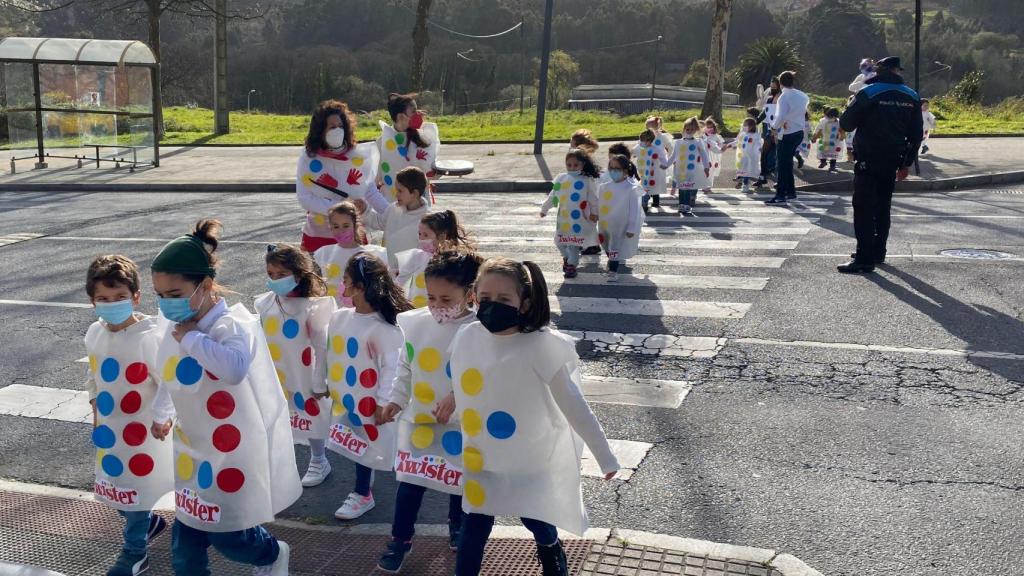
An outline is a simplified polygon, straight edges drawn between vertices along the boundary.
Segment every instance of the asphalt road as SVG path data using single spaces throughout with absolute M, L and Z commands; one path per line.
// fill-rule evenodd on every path
M 793 216 L 800 223 L 763 225 L 809 227 L 803 235 L 701 233 L 671 236 L 679 243 L 641 249 L 648 255 L 766 257 L 784 258 L 781 268 L 705 267 L 637 262 L 634 271 L 661 275 L 769 277 L 763 290 L 614 285 L 561 285 L 558 296 L 751 304 L 741 319 L 567 312 L 555 319 L 565 329 L 713 337 L 725 344 L 712 359 L 601 349 L 586 339 L 578 345 L 588 375 L 689 381 L 694 387 L 678 409 L 600 403 L 593 406 L 609 437 L 654 444 L 630 481 L 585 479 L 585 496 L 593 526 L 631 528 L 694 538 L 771 548 L 793 554 L 827 575 L 1022 575 L 1024 513 L 1024 190 L 975 190 L 896 197 L 889 263 L 872 276 L 845 277 L 833 269 L 853 247 L 849 195 L 820 204 L 826 211 Z M 165 240 L 186 232 L 196 219 L 213 215 L 225 221 L 225 239 L 253 242 L 224 244 L 222 280 L 246 303 L 263 290 L 263 243 L 297 239 L 301 215 L 291 195 L 157 194 L 0 194 L 0 238 L 13 233 L 44 234 L 41 238 L 0 246 L 0 300 L 85 303 L 84 271 L 94 255 L 117 252 L 132 256 L 144 270 Z M 90 309 L 0 304 L 0 388 L 13 384 L 83 389 L 82 336 L 94 317 Z M 0 478 L 90 489 L 94 456 L 86 424 L 0 415 Z M 517 219 L 487 219 L 542 201 L 539 195 L 462 195 L 439 198 L 473 223 L 498 224 L 477 236 L 528 236 Z M 351 465 L 332 455 L 335 472 L 325 485 L 308 491 L 285 516 L 327 523 L 353 483 Z M 696 239 L 800 241 L 794 249 L 697 249 L 687 243 Z M 362 521 L 390 522 L 394 477 L 383 473 L 375 486 L 379 506 Z M 978 261 L 937 257 L 948 248 L 986 248 L 1014 254 L 1019 259 Z M 735 216 L 740 206 L 756 219 L 759 204 L 722 198 L 704 215 Z M 444 523 L 445 498 L 434 494 L 420 515 L 423 522 Z M 155 301 L 146 277 L 142 308 L 152 311 Z M 550 245 L 501 251 L 554 254 Z M 701 226 L 661 222 L 660 232 Z M 306 463 L 306 449 L 298 446 L 300 467 Z M 872 352 L 863 345 L 891 347 Z

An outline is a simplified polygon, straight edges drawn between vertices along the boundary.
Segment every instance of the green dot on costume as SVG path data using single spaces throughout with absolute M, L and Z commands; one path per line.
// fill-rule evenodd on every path
M 462 436 L 460 432 L 456 431 L 448 431 L 443 434 L 442 439 L 442 445 L 447 454 L 453 456 L 457 456 L 461 454 L 462 450 Z
M 183 385 L 192 385 L 199 381 L 202 376 L 202 368 L 194 358 L 187 356 L 180 361 L 177 366 L 175 372 L 176 379 Z
M 397 133 L 394 138 L 396 143 L 400 145 L 404 143 L 405 141 L 405 135 L 400 133 Z
M 282 332 L 284 336 L 288 339 L 294 339 L 298 335 L 300 326 L 298 322 L 293 319 L 288 319 L 284 324 L 282 328 Z
M 213 476 L 212 465 L 207 461 L 203 461 L 199 467 L 197 477 L 197 483 L 200 489 L 208 489 L 213 484 Z
M 100 373 L 103 380 L 109 383 L 114 381 L 117 379 L 120 372 L 120 367 L 118 361 L 113 358 L 107 358 L 102 362 Z
M 115 404 L 113 396 L 108 391 L 103 391 L 97 395 L 95 402 L 96 408 L 100 415 L 105 416 L 109 416 L 112 412 Z
M 497 439 L 506 439 L 510 437 L 515 433 L 516 427 L 515 419 L 509 414 L 503 411 L 495 411 L 488 417 L 486 425 L 489 434 Z
M 406 346 L 407 358 L 409 362 L 412 362 L 415 354 L 414 348 L 411 342 L 406 341 Z
M 94 428 L 92 435 L 92 439 L 95 446 L 102 449 L 108 449 L 113 447 L 116 442 L 116 435 L 107 425 L 101 425 Z
M 120 459 L 113 455 L 107 454 L 101 460 L 101 466 L 103 470 L 108 476 L 117 477 L 121 475 L 124 470 L 124 466 Z
M 380 164 L 380 168 L 383 173 L 386 173 L 390 171 L 390 166 L 388 162 L 383 162 Z

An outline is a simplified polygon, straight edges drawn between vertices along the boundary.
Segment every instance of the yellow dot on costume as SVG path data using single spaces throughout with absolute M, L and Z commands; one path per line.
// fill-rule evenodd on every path
M 193 474 L 194 464 L 193 459 L 186 454 L 183 453 L 178 455 L 176 462 L 176 472 L 179 479 L 186 480 L 190 479 Z
M 563 223 L 559 225 L 560 231 L 564 233 L 568 233 L 569 231 L 569 224 L 567 223 Z
M 413 387 L 413 394 L 417 401 L 423 404 L 429 404 L 433 402 L 435 398 L 435 393 L 431 386 L 426 382 L 416 382 Z
M 475 396 L 481 392 L 484 382 L 482 374 L 476 368 L 470 368 L 463 372 L 460 379 L 463 392 L 470 396 Z
M 464 496 L 470 504 L 475 507 L 482 507 L 486 500 L 486 494 L 484 488 L 475 480 L 467 480 L 464 487 Z
M 324 215 L 320 214 L 314 214 L 313 220 L 316 225 L 322 225 L 326 224 L 326 218 Z
M 425 275 L 422 273 L 417 274 L 414 280 L 414 284 L 416 288 L 425 289 Z
M 305 174 L 302 178 L 304 185 L 309 186 L 313 186 L 314 180 L 314 178 L 312 174 Z
M 560 211 L 564 211 L 564 205 L 567 201 L 567 196 L 565 195 L 560 195 L 559 197 L 559 201 Z
M 332 381 L 339 382 L 342 380 L 344 370 L 341 364 L 337 363 L 331 363 L 329 370 L 329 376 Z M 332 395 L 337 393 L 333 392 L 332 391 Z
M 613 194 L 610 190 L 606 190 L 604 193 L 604 200 L 612 200 L 613 196 Z
M 276 371 L 279 382 L 280 383 L 282 387 L 286 386 L 287 380 L 285 373 L 280 369 L 278 368 Z
M 179 426 L 175 425 L 174 428 L 174 432 L 177 437 L 182 444 L 188 447 L 191 447 L 191 443 L 189 439 Z
M 281 360 L 282 356 L 282 352 L 280 346 L 274 342 L 268 343 L 268 348 L 272 359 L 276 362 Z
M 327 271 L 326 269 L 328 279 L 332 279 L 336 278 L 341 274 L 339 265 L 335 263 L 332 263 L 327 266 Z
M 434 432 L 432 428 L 428 426 L 418 426 L 413 431 L 410 439 L 414 447 L 421 450 L 426 448 L 432 444 L 434 440 Z
M 463 453 L 463 463 L 466 470 L 471 473 L 479 473 L 482 471 L 484 463 L 484 459 L 482 454 L 478 448 L 471 446 L 465 446 Z
M 98 467 L 102 465 L 101 463 L 102 459 L 106 454 L 106 450 L 104 449 L 98 449 L 96 453 L 96 463 L 97 467 Z
M 422 308 L 427 306 L 429 300 L 425 296 L 421 295 L 417 295 L 412 299 L 412 304 L 414 308 Z
M 482 420 L 478 412 L 470 408 L 468 408 L 463 411 L 462 418 L 462 428 L 466 435 L 473 437 L 480 433 L 482 426 Z
M 331 344 L 333 352 L 337 354 L 342 354 L 345 349 L 345 343 L 344 338 L 340 335 L 336 335 L 332 337 Z
M 281 325 L 279 317 L 271 316 L 265 319 L 264 326 L 264 330 L 267 336 L 275 336 L 280 330 Z
M 180 360 L 178 356 L 172 356 L 167 359 L 163 368 L 162 374 L 164 382 L 171 382 L 176 381 L 176 372 L 177 366 Z
M 440 353 L 436 348 L 430 347 L 426 347 L 420 351 L 418 359 L 419 365 L 421 369 L 427 372 L 432 372 L 440 368 L 442 361 L 442 357 Z
M 354 157 L 351 162 L 353 166 L 358 167 L 362 166 L 365 160 L 361 157 Z
M 330 396 L 333 402 L 332 407 L 332 415 L 337 417 L 345 414 L 346 410 L 343 405 L 339 394 L 337 390 L 330 390 Z
M 97 360 L 95 356 L 89 354 L 88 359 L 89 369 L 91 373 L 95 373 L 98 371 Z
M 600 207 L 600 214 L 603 215 L 608 215 L 610 211 L 610 207 L 606 205 L 604 205 Z
M 414 418 L 414 422 L 417 424 L 429 424 L 436 423 L 435 419 L 432 414 L 426 413 L 417 413 Z
M 600 221 L 600 227 L 605 230 L 607 230 L 608 226 L 608 224 L 607 220 L 604 220 Z
M 329 285 L 327 291 L 328 295 L 332 297 L 336 297 L 338 294 L 338 287 L 334 285 Z
M 385 145 L 385 146 L 389 151 L 393 151 L 396 149 L 396 145 L 394 141 L 392 140 L 388 140 Z

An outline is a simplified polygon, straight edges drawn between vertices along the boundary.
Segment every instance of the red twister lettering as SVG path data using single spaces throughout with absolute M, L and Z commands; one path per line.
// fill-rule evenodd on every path
M 297 413 L 293 413 L 291 417 L 291 426 L 293 430 L 306 432 L 311 431 L 312 421 L 308 419 L 300 417 Z
M 350 429 L 343 425 L 335 424 L 331 426 L 329 438 L 330 442 L 351 453 L 357 456 L 362 456 L 368 447 L 368 443 L 363 440 Z
M 461 483 L 463 472 L 441 457 L 429 455 L 423 455 L 417 458 L 413 458 L 410 452 L 399 450 L 395 460 L 395 472 L 432 480 L 449 487 L 458 487 Z
M 219 506 L 206 501 L 199 497 L 197 493 L 188 488 L 183 488 L 175 492 L 175 504 L 178 511 L 201 522 L 209 524 L 215 524 L 219 523 L 221 515 L 221 510 Z
M 137 503 L 138 493 L 135 489 L 122 489 L 104 480 L 99 480 L 94 483 L 94 494 L 98 497 L 114 504 L 129 506 Z
M 567 245 L 574 245 L 583 246 L 586 240 L 584 236 L 568 235 L 559 233 L 556 237 L 558 244 Z

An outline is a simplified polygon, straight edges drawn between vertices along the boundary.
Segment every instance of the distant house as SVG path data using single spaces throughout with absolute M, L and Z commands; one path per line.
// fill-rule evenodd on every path
M 599 110 L 612 111 L 622 114 L 635 114 L 644 112 L 652 109 L 652 97 L 651 84 L 615 84 L 613 85 L 581 85 L 573 88 L 569 104 L 572 110 Z M 703 103 L 706 89 L 668 85 L 656 85 L 653 96 L 653 109 L 666 110 L 699 108 Z M 739 106 L 739 95 L 725 91 L 722 103 L 726 106 Z

